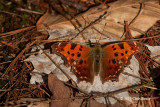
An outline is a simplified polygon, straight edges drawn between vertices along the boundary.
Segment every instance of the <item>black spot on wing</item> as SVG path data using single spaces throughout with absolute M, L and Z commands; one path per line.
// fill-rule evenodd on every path
M 122 49 L 124 49 L 124 44 L 123 43 L 119 43 L 118 46 Z
M 77 53 L 77 57 L 80 57 L 82 55 L 79 53 Z
M 83 61 L 82 58 L 79 62 L 80 66 L 83 62 Z
M 112 63 L 115 64 L 116 62 L 115 58 L 114 60 L 113 58 Z
M 71 44 L 71 50 L 74 50 L 77 45 L 78 44 L 73 44 L 75 43 Z
M 125 53 L 126 54 L 129 52 L 126 50 Z
M 113 48 L 113 50 L 116 50 L 116 48 Z
M 67 53 L 70 54 L 69 50 Z
M 71 56 L 74 56 L 74 53 L 72 53 Z
M 117 52 L 113 54 L 116 55 L 114 56 L 118 57 L 118 53 Z
M 122 56 L 125 54 L 121 53 L 121 57 Z
M 79 51 L 82 51 L 82 48 L 79 48 Z

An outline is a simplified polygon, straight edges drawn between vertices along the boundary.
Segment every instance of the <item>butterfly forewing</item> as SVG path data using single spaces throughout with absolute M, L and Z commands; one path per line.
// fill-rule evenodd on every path
M 53 54 L 54 52 L 62 57 L 63 60 L 64 58 L 65 64 L 66 66 L 70 66 L 73 65 L 72 67 L 72 71 L 77 77 L 79 81 L 84 80 L 88 81 L 89 82 L 93 82 L 93 78 L 94 76 L 92 72 L 93 64 L 93 62 L 89 55 L 91 51 L 91 48 L 84 45 L 82 45 L 74 43 L 69 43 L 64 42 L 60 43 L 57 43 L 53 45 L 52 46 L 52 50 Z
M 83 57 L 87 56 L 90 51 L 90 47 L 86 47 L 86 46 L 73 43 L 69 43 L 64 42 L 60 43 L 57 43 L 52 45 L 52 52 L 57 54 L 61 56 L 64 60 L 66 65 L 70 66 L 75 60 L 78 60 L 82 58 Z
M 117 80 L 118 77 L 121 72 L 122 72 L 123 68 L 122 64 L 128 65 L 129 64 L 129 60 L 134 53 L 138 50 L 138 46 L 135 43 L 131 42 L 119 42 L 121 43 L 110 44 L 112 45 L 107 45 L 107 46 L 103 48 L 102 57 L 101 64 L 102 62 L 102 71 L 100 75 L 101 77 L 102 82 L 104 83 L 106 81 L 111 79 L 112 80 Z

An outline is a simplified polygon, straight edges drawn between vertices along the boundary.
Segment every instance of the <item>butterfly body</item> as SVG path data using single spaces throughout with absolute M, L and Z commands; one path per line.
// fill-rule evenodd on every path
M 97 74 L 100 72 L 101 60 L 101 55 L 102 57 L 101 52 L 102 54 L 101 50 L 102 52 L 101 47 L 99 44 L 96 44 L 94 48 L 92 50 L 90 54 L 93 60 L 93 71 L 95 75 L 99 75 Z
M 129 60 L 131 57 L 138 49 L 139 48 L 136 43 L 128 42 L 123 42 L 111 44 L 107 45 L 108 46 L 101 47 L 101 45 L 97 43 L 94 47 L 91 48 L 91 47 L 79 44 L 66 42 L 60 42 L 62 43 L 57 43 L 52 45 L 52 52 L 57 54 L 60 55 L 65 62 L 66 67 L 67 66 L 72 66 L 72 67 L 71 71 L 77 76 L 78 80 L 78 81 L 82 81 L 85 80 L 85 81 L 93 83 L 94 77 L 95 76 L 99 75 L 101 79 L 102 83 L 103 83 L 108 80 L 117 80 L 119 76 L 119 75 L 123 70 L 123 64 L 128 66 Z

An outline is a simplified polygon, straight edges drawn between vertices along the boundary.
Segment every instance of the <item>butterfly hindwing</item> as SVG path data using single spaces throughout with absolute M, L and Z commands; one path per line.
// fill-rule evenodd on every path
M 89 56 L 90 57 L 85 57 L 81 59 L 74 62 L 73 65 L 72 72 L 76 74 L 75 75 L 77 76 L 79 82 L 84 80 L 88 82 L 93 83 L 94 76 L 93 67 L 93 61 L 91 57 Z

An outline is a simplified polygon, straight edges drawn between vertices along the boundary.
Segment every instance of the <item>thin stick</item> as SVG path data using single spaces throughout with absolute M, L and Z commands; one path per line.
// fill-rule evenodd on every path
M 32 14 L 36 14 L 41 15 L 44 14 L 36 11 L 35 11 L 27 9 L 20 8 L 16 8 L 16 10 L 29 13 Z
M 140 7 L 138 13 L 137 14 L 128 25 L 129 26 L 133 23 L 140 14 L 142 9 L 142 3 L 140 3 Z M 127 31 L 124 31 L 121 37 L 122 38 L 126 32 Z
M 30 49 L 28 48 L 35 44 L 36 41 L 34 41 L 28 44 L 27 45 L 17 56 L 11 63 L 4 74 L 3 73 L 2 78 L 14 67 L 14 65 L 16 62 L 23 54 L 27 49 Z
M 21 32 L 35 28 L 35 26 L 29 26 L 31 27 L 27 27 L 20 29 L 8 32 L 0 34 L 0 37 L 5 36 L 5 37 L 13 35 Z

